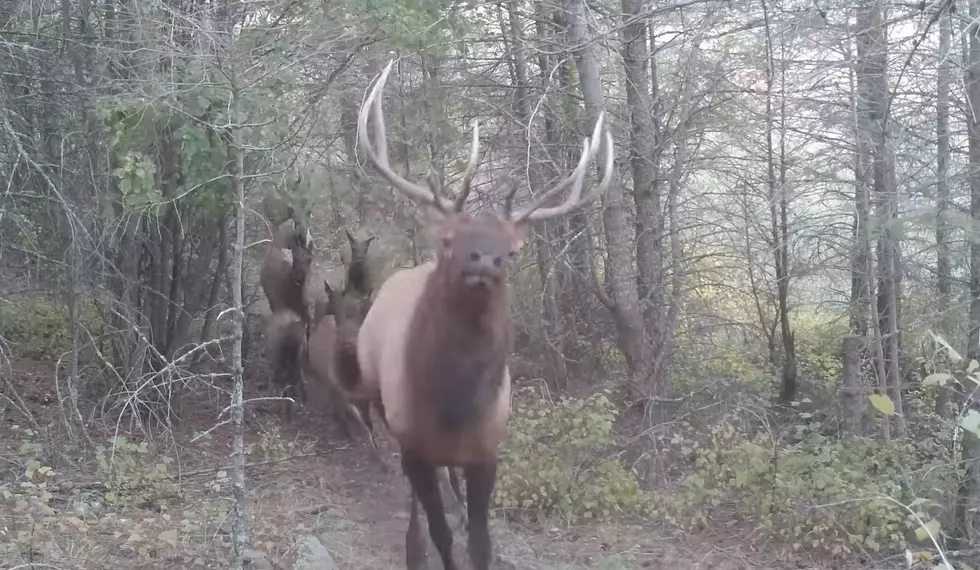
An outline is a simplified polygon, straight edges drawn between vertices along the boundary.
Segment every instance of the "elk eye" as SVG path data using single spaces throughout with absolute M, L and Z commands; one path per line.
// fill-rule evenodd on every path
M 480 253 L 476 252 L 471 252 L 470 257 L 471 261 L 479 261 L 481 257 Z
M 513 250 L 508 253 L 508 257 L 511 259 L 515 259 L 516 258 L 518 253 L 517 250 Z
M 442 240 L 442 244 L 444 248 L 448 248 L 450 247 L 452 243 L 452 239 L 449 237 L 443 237 Z

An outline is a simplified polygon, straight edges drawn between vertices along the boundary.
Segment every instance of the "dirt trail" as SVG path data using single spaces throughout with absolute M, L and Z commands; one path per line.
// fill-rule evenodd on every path
M 278 501 L 270 497 L 263 498 L 263 492 L 270 487 L 296 489 L 287 503 L 299 503 L 289 509 L 295 518 L 309 517 L 308 525 L 328 548 L 342 570 L 376 570 L 404 568 L 404 538 L 407 527 L 408 485 L 400 471 L 393 441 L 383 431 L 378 437 L 388 468 L 386 473 L 378 464 L 365 435 L 355 432 L 355 441 L 346 440 L 331 421 L 302 412 L 293 426 L 279 424 L 283 440 L 315 438 L 315 450 L 323 455 L 290 461 L 290 475 L 277 472 L 250 473 L 250 482 L 257 490 L 257 507 Z M 496 519 L 491 521 L 493 536 L 501 559 L 494 570 L 576 570 L 590 568 L 617 570 L 648 568 L 698 568 L 677 555 L 677 549 L 657 537 L 657 530 L 632 526 L 617 526 L 569 529 L 557 522 L 558 529 L 545 521 L 534 529 L 515 529 Z M 458 561 L 467 569 L 466 538 L 447 506 L 447 515 L 454 530 L 454 550 Z M 276 416 L 261 413 L 253 417 L 266 425 L 280 422 Z M 429 545 L 430 569 L 442 568 L 432 544 Z

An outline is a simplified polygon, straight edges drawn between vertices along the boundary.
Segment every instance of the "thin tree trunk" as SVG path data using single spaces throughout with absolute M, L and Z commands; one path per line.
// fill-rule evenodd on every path
M 951 39 L 951 17 L 947 12 L 939 17 L 939 65 L 937 83 L 937 166 L 936 170 L 937 182 L 937 215 L 936 236 L 938 309 L 942 323 L 951 315 L 952 293 L 952 276 L 949 239 L 950 231 L 948 216 L 949 202 L 948 168 L 949 162 L 949 104 L 951 69 L 949 60 Z M 936 413 L 942 417 L 946 415 L 950 398 L 950 389 L 946 386 L 940 386 L 936 402 Z M 940 332 L 949 333 L 940 326 Z
M 797 369 L 795 353 L 795 336 L 791 328 L 788 303 L 789 288 L 788 221 L 788 192 L 786 176 L 785 141 L 785 57 L 781 58 L 780 66 L 779 143 L 779 155 L 777 159 L 773 139 L 775 117 L 773 107 L 773 89 L 775 82 L 776 66 L 767 6 L 763 1 L 763 11 L 766 22 L 767 41 L 766 46 L 768 64 L 766 75 L 767 92 L 766 99 L 766 141 L 768 182 L 771 226 L 777 294 L 777 305 L 782 345 L 782 376 L 780 399 L 783 404 L 788 405 L 797 398 Z M 777 180 L 777 161 L 779 176 Z
M 886 111 L 888 107 L 887 42 L 887 26 L 886 7 L 883 0 L 876 0 L 871 10 L 871 25 L 869 32 L 871 45 L 869 77 L 875 114 L 874 163 L 875 213 L 880 230 L 878 242 L 878 293 L 877 298 L 888 392 L 896 411 L 892 416 L 896 437 L 904 437 L 906 426 L 900 382 L 902 377 L 900 355 L 901 337 L 900 320 L 901 286 L 899 250 L 898 213 L 898 193 L 893 151 L 888 134 Z
M 980 27 L 975 22 L 980 13 L 980 7 L 977 0 L 969 2 L 969 12 L 971 23 L 967 29 L 969 41 L 968 62 L 966 73 L 967 114 L 969 169 L 969 181 L 971 200 L 971 215 L 974 225 L 980 223 Z M 980 502 L 980 438 L 966 430 L 962 430 L 963 463 L 968 471 L 961 485 L 956 508 L 957 518 L 965 531 L 962 542 L 966 544 L 972 543 L 980 533 L 980 511 L 976 507 Z M 969 359 L 980 360 L 980 238 L 974 230 L 969 233 L 970 247 L 970 299 L 967 354 Z M 966 400 L 972 404 L 976 392 Z
M 883 145 L 882 124 L 884 104 L 880 81 L 884 76 L 882 52 L 883 46 L 882 14 L 876 0 L 866 0 L 866 4 L 858 7 L 857 26 L 857 64 L 854 101 L 855 107 L 857 148 L 856 159 L 856 201 L 860 201 L 857 229 L 859 250 L 863 245 L 868 245 L 868 255 L 864 259 L 866 265 L 855 269 L 863 273 L 868 293 L 867 300 L 874 332 L 873 347 L 878 394 L 888 395 L 888 383 L 886 358 L 887 350 L 882 330 L 883 320 L 880 314 L 880 303 L 870 301 L 874 296 L 872 276 L 876 274 L 874 262 L 870 255 L 870 245 L 873 240 L 869 219 L 861 225 L 860 214 L 871 216 L 871 187 L 877 188 L 884 177 L 879 175 L 881 162 L 880 157 Z M 881 424 L 882 435 L 886 440 L 891 438 L 890 420 L 886 418 Z M 876 201 L 881 195 L 876 192 Z
M 237 81 L 235 54 L 235 38 L 232 24 L 233 0 L 229 0 L 227 25 L 228 43 L 225 50 L 228 55 L 227 73 L 231 94 L 230 106 L 231 116 L 231 175 L 235 196 L 236 229 L 232 262 L 231 291 L 234 310 L 232 314 L 233 334 L 231 353 L 231 365 L 233 388 L 230 410 L 233 429 L 232 485 L 233 503 L 232 538 L 232 570 L 246 570 L 245 551 L 250 543 L 248 516 L 248 500 L 245 475 L 246 456 L 245 452 L 243 344 L 245 320 L 243 297 L 243 285 L 245 230 L 244 159 L 245 151 L 241 124 L 245 123 L 241 105 L 242 94 Z
M 844 425 L 847 432 L 853 435 L 859 436 L 863 434 L 863 406 L 860 373 L 860 360 L 867 338 L 862 335 L 846 335 L 842 340 L 841 401 Z
M 865 83 L 863 77 L 856 78 L 857 70 L 862 64 L 862 49 L 859 44 L 857 60 L 850 52 L 850 42 L 845 42 L 845 48 L 848 52 L 844 55 L 851 64 L 848 71 L 850 107 L 854 116 L 854 133 L 856 144 L 854 159 L 855 188 L 854 205 L 855 212 L 852 227 L 851 276 L 851 287 L 849 309 L 849 329 L 852 334 L 867 335 L 869 331 L 868 316 L 870 309 L 870 276 L 867 271 L 870 261 L 870 243 L 867 230 L 869 225 L 868 175 L 867 168 L 871 163 L 869 133 L 867 127 L 863 101 L 859 100 L 859 95 Z

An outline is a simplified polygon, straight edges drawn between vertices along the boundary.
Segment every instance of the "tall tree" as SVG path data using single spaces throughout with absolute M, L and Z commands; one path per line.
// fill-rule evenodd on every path
M 876 297 L 871 306 L 876 334 L 875 338 L 880 386 L 891 399 L 895 407 L 894 420 L 895 436 L 904 436 L 905 425 L 900 384 L 900 275 L 898 213 L 898 193 L 893 150 L 887 128 L 889 105 L 887 62 L 888 51 L 885 6 L 883 0 L 864 0 L 857 8 L 857 39 L 858 49 L 857 94 L 860 166 L 859 184 L 869 184 L 873 197 L 874 209 L 876 266 L 867 273 L 876 275 Z
M 606 269 L 613 315 L 619 335 L 619 343 L 627 362 L 631 376 L 634 381 L 642 379 L 649 369 L 650 359 L 650 349 L 644 326 L 637 286 L 637 278 L 622 186 L 615 176 L 603 197 L 603 215 L 607 252 Z M 601 112 L 605 111 L 605 102 L 602 93 L 598 62 L 594 52 L 592 38 L 588 25 L 586 4 L 585 0 L 568 0 L 565 6 L 566 30 L 569 45 L 574 46 L 572 50 L 583 96 L 588 124 L 593 125 Z M 639 385 L 642 395 L 652 405 L 655 401 L 655 395 L 648 392 L 645 386 Z
M 950 202 L 949 175 L 950 147 L 949 110 L 951 71 L 950 49 L 952 24 L 951 15 L 945 10 L 939 16 L 939 60 L 937 82 L 936 109 L 936 246 L 938 309 L 944 320 L 950 315 L 952 300 L 953 282 L 951 265 L 949 207 Z M 946 414 L 949 400 L 949 388 L 943 385 L 937 398 L 936 411 L 941 416 Z
M 643 0 L 622 0 L 623 24 L 621 31 L 623 45 L 622 54 L 630 122 L 630 158 L 633 200 L 635 207 L 635 250 L 638 279 L 638 293 L 641 303 L 644 327 L 649 345 L 650 370 L 644 372 L 646 392 L 651 396 L 661 398 L 665 396 L 666 380 L 666 365 L 672 344 L 673 324 L 667 301 L 663 246 L 664 225 L 662 200 L 664 178 L 660 171 L 662 147 L 662 106 L 651 101 L 652 95 L 658 92 L 656 58 L 648 52 L 648 29 Z

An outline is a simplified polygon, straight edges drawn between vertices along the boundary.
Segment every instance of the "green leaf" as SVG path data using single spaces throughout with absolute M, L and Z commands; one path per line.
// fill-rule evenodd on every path
M 960 423 L 960 425 L 963 429 L 968 431 L 980 438 L 980 412 L 971 409 L 967 411 Z
M 952 375 L 945 373 L 935 373 L 926 377 L 923 381 L 923 385 L 930 386 L 930 385 L 945 386 L 949 381 L 953 379 Z
M 930 535 L 933 537 L 938 537 L 940 530 L 940 524 L 938 520 L 934 519 L 916 529 L 916 536 L 918 540 L 923 541 L 930 540 Z
M 879 413 L 886 416 L 895 414 L 895 406 L 888 396 L 879 394 L 873 394 L 868 397 L 871 403 Z

